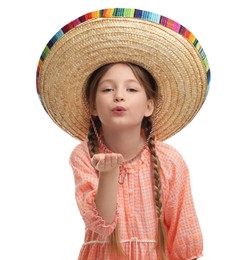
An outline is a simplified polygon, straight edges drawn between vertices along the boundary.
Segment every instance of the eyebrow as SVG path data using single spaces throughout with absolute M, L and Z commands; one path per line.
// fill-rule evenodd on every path
M 114 82 L 114 80 L 110 79 L 106 79 L 104 80 L 99 82 L 99 86 L 100 85 L 106 82 Z M 139 85 L 139 81 L 134 79 L 127 79 L 129 80 L 125 80 L 125 82 L 131 82 L 138 83 Z

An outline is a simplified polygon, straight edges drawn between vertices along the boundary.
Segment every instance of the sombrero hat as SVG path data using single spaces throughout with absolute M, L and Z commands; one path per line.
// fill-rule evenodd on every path
M 37 70 L 37 92 L 46 111 L 56 124 L 72 136 L 83 141 L 87 138 L 90 120 L 87 103 L 85 99 L 85 85 L 92 72 L 105 64 L 117 62 L 128 62 L 136 64 L 148 70 L 157 82 L 159 99 L 153 115 L 154 131 L 157 139 L 163 141 L 181 130 L 193 119 L 203 104 L 207 96 L 210 77 L 209 65 L 204 51 L 195 36 L 183 26 L 172 20 L 161 15 L 142 10 L 121 8 L 99 10 L 86 14 L 74 20 L 66 25 L 53 36 L 46 46 L 40 58 Z

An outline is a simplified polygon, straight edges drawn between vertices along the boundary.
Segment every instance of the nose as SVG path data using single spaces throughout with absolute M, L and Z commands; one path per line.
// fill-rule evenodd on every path
M 122 92 L 122 91 L 119 90 L 118 92 L 117 90 L 114 98 L 114 101 L 117 102 L 125 101 L 124 96 Z

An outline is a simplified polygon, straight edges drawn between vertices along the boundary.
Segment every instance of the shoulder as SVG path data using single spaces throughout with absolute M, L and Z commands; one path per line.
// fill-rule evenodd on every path
M 83 141 L 76 146 L 75 147 L 72 152 L 72 154 L 83 153 L 88 152 L 88 148 L 87 143 L 86 141 Z
M 85 141 L 83 141 L 75 147 L 72 152 L 70 156 L 70 161 L 74 161 L 78 159 L 79 158 L 86 158 L 90 160 L 90 157 L 88 149 L 87 142 Z
M 176 149 L 170 145 L 162 142 L 160 141 L 156 141 L 156 148 L 157 154 L 160 160 L 164 161 L 168 161 L 176 163 L 184 160 L 182 156 L 177 149 Z
M 166 180 L 170 182 L 170 183 L 175 181 L 179 182 L 183 182 L 187 177 L 189 173 L 189 170 L 182 156 L 177 149 L 167 144 L 160 142 L 156 142 L 156 147 L 157 155 L 159 159 L 160 163 L 160 166 L 162 170 L 162 175 Z
M 73 150 L 70 157 L 69 162 L 72 168 L 74 175 L 76 187 L 82 187 L 83 184 L 89 182 L 95 182 L 96 178 L 98 178 L 97 172 L 96 171 L 92 165 L 90 155 L 88 149 L 87 141 L 83 141 L 83 142 L 77 145 Z

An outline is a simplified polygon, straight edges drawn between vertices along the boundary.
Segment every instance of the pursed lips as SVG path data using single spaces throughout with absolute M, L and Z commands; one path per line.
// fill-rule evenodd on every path
M 114 112 L 123 112 L 127 110 L 125 108 L 121 106 L 116 106 L 118 107 L 115 107 L 111 110 Z

